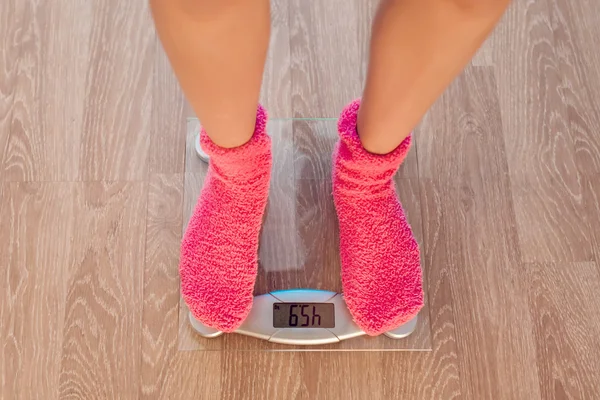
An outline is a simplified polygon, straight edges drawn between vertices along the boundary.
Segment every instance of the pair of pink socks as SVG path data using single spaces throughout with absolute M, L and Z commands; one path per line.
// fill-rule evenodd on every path
M 339 222 L 343 290 L 347 305 L 356 323 L 369 335 L 377 335 L 396 328 L 414 317 L 423 306 L 423 297 L 419 250 L 394 188 L 393 177 L 409 150 L 411 141 L 410 135 L 395 151 L 383 156 L 368 153 L 362 146 L 357 133 L 356 124 L 360 101 L 355 101 L 344 109 L 338 123 L 339 141 L 333 154 L 333 195 Z M 193 315 L 202 323 L 225 332 L 232 332 L 240 326 L 250 311 L 252 304 L 254 283 L 257 275 L 259 233 L 267 201 L 271 166 L 271 142 L 266 132 L 267 115 L 263 108 L 259 106 L 254 135 L 248 143 L 233 149 L 220 148 L 211 141 L 205 132 L 201 131 L 201 145 L 210 158 L 208 174 L 182 243 L 180 267 L 182 294 Z

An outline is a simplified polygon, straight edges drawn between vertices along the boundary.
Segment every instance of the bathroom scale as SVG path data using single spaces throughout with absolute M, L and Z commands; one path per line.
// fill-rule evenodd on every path
M 252 308 L 246 320 L 235 333 L 225 334 L 205 326 L 191 316 L 183 298 L 179 296 L 177 348 L 181 351 L 432 351 L 432 342 L 428 295 L 425 290 L 425 305 L 417 317 L 394 330 L 374 337 L 365 334 L 355 323 L 346 305 L 341 279 L 341 263 L 339 251 L 339 227 L 332 196 L 331 173 L 331 154 L 338 138 L 336 118 L 314 119 L 272 118 L 267 125 L 268 133 L 271 138 L 273 163 L 268 202 L 262 227 L 258 255 L 259 262 Z M 201 125 L 197 118 L 188 118 L 187 123 L 185 169 L 183 188 L 183 210 L 181 216 L 173 214 L 173 220 L 183 219 L 183 233 L 195 207 L 208 170 L 208 157 L 202 150 L 199 140 Z M 394 180 L 418 242 L 423 242 L 419 180 L 410 178 L 416 175 L 416 156 L 408 154 L 404 170 L 400 170 Z M 424 267 L 423 278 L 426 282 L 427 271 Z
M 355 323 L 345 303 L 343 294 L 336 291 L 302 288 L 277 290 L 255 296 L 251 310 L 245 321 L 234 333 L 272 343 L 291 346 L 313 346 L 334 344 L 367 335 Z M 396 340 L 406 338 L 414 332 L 420 322 L 418 316 L 394 330 L 384 333 L 382 338 L 376 340 L 386 340 L 392 342 Z M 215 339 L 221 336 L 223 332 L 206 326 L 194 318 L 189 310 L 187 318 L 194 331 L 206 340 Z M 208 162 L 209 157 L 201 148 L 198 134 L 194 136 L 193 147 L 197 156 L 204 162 Z M 394 348 L 394 344 L 387 344 L 387 348 Z M 274 146 L 279 145 L 274 137 Z M 274 154 L 275 163 L 278 155 Z

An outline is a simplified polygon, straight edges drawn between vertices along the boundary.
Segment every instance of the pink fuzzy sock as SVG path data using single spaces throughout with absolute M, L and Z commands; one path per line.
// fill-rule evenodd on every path
M 398 148 L 386 155 L 377 155 L 367 152 L 360 142 L 356 127 L 357 115 L 360 104 L 358 100 L 347 106 L 341 115 L 338 124 L 340 139 L 334 152 L 333 187 L 334 200 L 339 222 L 343 287 L 346 303 L 357 324 L 369 335 L 377 335 L 396 328 L 414 317 L 423 306 L 422 278 L 418 245 L 407 222 L 401 203 L 397 197 L 392 179 L 410 148 L 411 136 L 407 137 Z
M 216 146 L 202 129 L 201 136 L 201 146 L 211 159 L 204 185 L 182 242 L 180 268 L 182 294 L 193 316 L 205 325 L 227 332 L 232 332 L 240 326 L 250 311 L 253 299 L 253 292 L 257 271 L 259 233 L 267 201 L 272 160 L 270 139 L 266 132 L 267 113 L 259 105 L 254 134 L 248 143 L 236 148 L 227 149 Z

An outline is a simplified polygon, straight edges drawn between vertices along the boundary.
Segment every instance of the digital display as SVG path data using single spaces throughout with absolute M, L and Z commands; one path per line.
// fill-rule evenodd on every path
M 335 328 L 334 303 L 273 303 L 273 328 Z

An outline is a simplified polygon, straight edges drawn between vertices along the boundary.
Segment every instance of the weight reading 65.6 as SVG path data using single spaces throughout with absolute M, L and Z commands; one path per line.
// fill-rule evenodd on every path
M 290 307 L 290 312 L 289 319 L 288 323 L 290 327 L 295 327 L 299 326 L 303 327 L 312 326 L 321 326 L 321 316 L 316 312 L 316 308 L 314 305 L 302 304 L 292 304 Z

